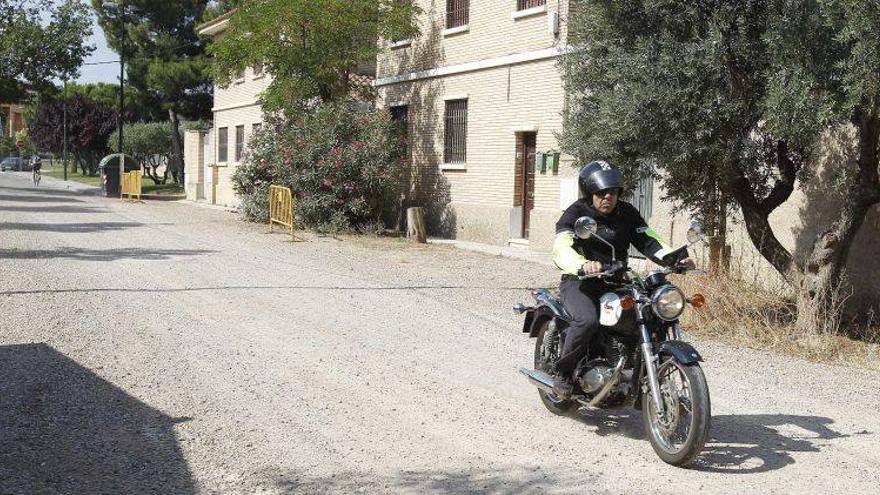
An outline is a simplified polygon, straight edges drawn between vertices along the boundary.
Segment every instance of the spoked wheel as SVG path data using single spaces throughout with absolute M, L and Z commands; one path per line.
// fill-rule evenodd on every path
M 698 364 L 685 365 L 670 357 L 660 366 L 658 373 L 661 395 L 664 406 L 662 414 L 657 412 L 649 390 L 642 399 L 643 409 L 643 423 L 653 449 L 663 461 L 676 466 L 682 466 L 688 464 L 699 454 L 708 438 L 711 421 L 710 399 L 705 376 Z
M 550 373 L 551 364 L 557 360 L 561 352 L 562 344 L 560 335 L 551 324 L 551 320 L 545 320 L 542 325 L 536 339 L 536 343 L 534 355 L 534 369 Z M 542 402 L 548 410 L 555 414 L 560 415 L 566 414 L 577 405 L 576 401 L 560 399 L 552 393 L 543 391 L 539 389 L 538 392 Z

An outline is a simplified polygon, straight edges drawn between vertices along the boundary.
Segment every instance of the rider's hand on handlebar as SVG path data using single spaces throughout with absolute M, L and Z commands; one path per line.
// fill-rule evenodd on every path
M 604 270 L 602 263 L 595 261 L 586 261 L 582 266 L 582 271 L 584 275 L 592 275 L 603 272 Z

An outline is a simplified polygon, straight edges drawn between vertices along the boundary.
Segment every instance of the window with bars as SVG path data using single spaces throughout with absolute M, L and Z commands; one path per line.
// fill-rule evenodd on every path
M 222 163 L 228 161 L 228 128 L 224 127 L 218 128 L 218 148 L 217 161 Z
M 389 108 L 389 113 L 390 111 L 392 121 L 398 123 L 403 130 L 406 131 L 408 123 L 408 105 L 399 105 L 397 106 L 393 106 Z
M 542 6 L 546 4 L 546 0 L 517 0 L 517 11 L 525 10 L 528 9 Z
M 467 25 L 469 21 L 469 0 L 447 0 L 446 17 L 446 28 L 453 28 Z
M 467 99 L 453 100 L 446 101 L 445 120 L 444 163 L 466 163 L 467 127 Z
M 243 155 L 244 145 L 244 125 L 236 126 L 236 132 L 235 155 L 235 161 L 237 162 L 241 161 Z

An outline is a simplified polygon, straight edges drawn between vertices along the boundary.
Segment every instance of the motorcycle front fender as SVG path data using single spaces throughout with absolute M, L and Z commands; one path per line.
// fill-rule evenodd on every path
M 658 350 L 658 354 L 663 354 L 670 355 L 683 364 L 692 364 L 703 361 L 703 359 L 693 346 L 686 342 L 675 340 L 669 340 L 661 343 Z

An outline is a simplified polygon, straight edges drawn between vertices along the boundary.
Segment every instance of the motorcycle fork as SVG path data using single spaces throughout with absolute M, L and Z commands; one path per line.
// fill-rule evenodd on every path
M 637 322 L 641 337 L 642 360 L 647 376 L 651 397 L 655 405 L 655 410 L 659 413 L 663 413 L 663 402 L 661 396 L 660 387 L 657 370 L 657 358 L 653 351 L 653 345 L 650 333 L 645 323 L 643 315 L 644 305 L 640 304 L 637 313 Z

